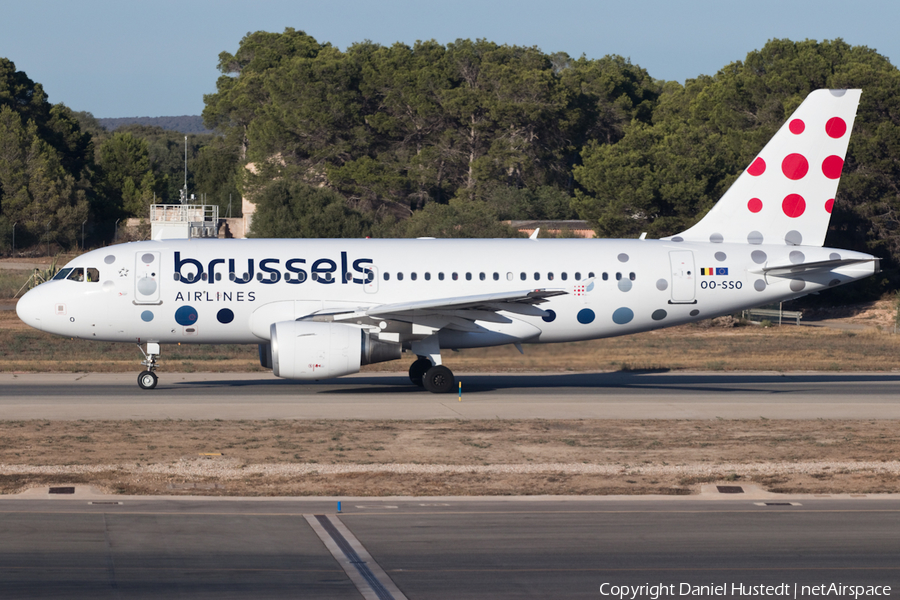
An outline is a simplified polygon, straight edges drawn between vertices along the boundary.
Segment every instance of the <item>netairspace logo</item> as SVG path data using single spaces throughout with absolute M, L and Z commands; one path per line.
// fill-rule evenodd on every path
M 657 600 L 661 598 L 680 597 L 775 597 L 795 599 L 825 597 L 848 598 L 863 598 L 891 596 L 892 586 L 867 585 L 847 585 L 840 583 L 826 583 L 815 585 L 807 585 L 795 583 L 784 583 L 777 585 L 769 585 L 738 583 L 729 583 L 696 585 L 684 582 L 675 584 L 616 585 L 604 582 L 599 588 L 600 596 L 632 600 L 642 599 Z

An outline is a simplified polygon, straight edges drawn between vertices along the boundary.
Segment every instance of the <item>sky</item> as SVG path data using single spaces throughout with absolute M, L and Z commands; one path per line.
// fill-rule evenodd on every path
M 501 44 L 535 46 L 547 53 L 564 52 L 574 57 L 599 58 L 612 53 L 626 57 L 657 79 L 684 81 L 702 75 L 711 75 L 774 38 L 828 40 L 840 38 L 850 44 L 871 47 L 900 66 L 900 2 L 885 0 L 607 0 L 445 0 L 441 2 L 398 0 L 156 0 L 149 2 L 138 0 L 32 0 L 28 2 L 5 1 L 0 9 L 0 57 L 8 58 L 31 79 L 42 84 L 52 103 L 63 103 L 77 111 L 89 111 L 97 118 L 199 115 L 204 108 L 203 95 L 215 92 L 219 52 L 236 52 L 243 36 L 252 31 L 282 32 L 289 26 L 342 49 L 366 39 L 384 45 L 432 39 L 444 44 L 459 39 L 484 39 Z

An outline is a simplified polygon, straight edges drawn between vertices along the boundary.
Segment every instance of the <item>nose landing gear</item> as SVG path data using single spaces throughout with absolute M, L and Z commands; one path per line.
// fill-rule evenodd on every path
M 147 369 L 139 374 L 137 382 L 141 389 L 154 389 L 157 385 L 158 381 L 158 377 L 155 372 L 158 365 L 156 358 L 160 352 L 159 343 L 148 342 L 146 353 L 141 347 L 139 343 L 138 346 L 145 358 L 141 363 Z

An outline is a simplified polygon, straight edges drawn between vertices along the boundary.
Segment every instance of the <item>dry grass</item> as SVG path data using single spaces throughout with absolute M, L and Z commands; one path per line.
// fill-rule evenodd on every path
M 846 465 L 897 461 L 900 455 L 896 421 L 771 421 L 767 420 L 713 421 L 564 420 L 442 421 L 214 421 L 66 422 L 52 421 L 0 422 L 0 463 L 7 465 L 113 465 L 91 474 L 14 474 L 9 467 L 0 470 L 0 493 L 11 493 L 42 482 L 91 484 L 120 493 L 160 494 L 197 493 L 235 495 L 488 495 L 521 494 L 686 494 L 697 490 L 700 483 L 719 481 L 756 482 L 774 491 L 818 493 L 868 493 L 900 491 L 897 474 Z M 582 464 L 615 466 L 611 474 L 577 474 L 546 469 L 538 473 L 319 473 L 314 470 L 299 478 L 265 474 L 253 466 L 298 465 L 513 465 Z M 187 466 L 200 475 L 166 474 L 166 469 Z M 792 466 L 810 462 L 825 464 L 810 472 Z M 216 466 L 227 466 L 238 475 L 215 476 Z M 781 465 L 773 470 L 759 471 L 759 464 Z M 681 470 L 694 467 L 692 476 Z M 153 465 L 157 472 L 141 470 Z

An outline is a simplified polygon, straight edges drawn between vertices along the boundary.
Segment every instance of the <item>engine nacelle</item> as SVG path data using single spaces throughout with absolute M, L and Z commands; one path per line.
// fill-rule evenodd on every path
M 365 330 L 353 326 L 330 322 L 302 321 L 285 321 L 272 324 L 270 328 L 271 360 L 274 375 L 290 379 L 313 380 L 337 377 L 358 372 L 361 365 L 398 359 L 402 351 L 401 345 L 374 340 Z
M 270 342 L 265 344 L 259 344 L 258 347 L 260 365 L 264 368 L 271 370 L 273 369 L 272 358 L 272 351 Z

